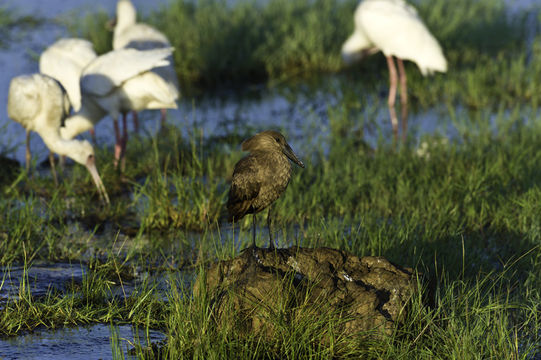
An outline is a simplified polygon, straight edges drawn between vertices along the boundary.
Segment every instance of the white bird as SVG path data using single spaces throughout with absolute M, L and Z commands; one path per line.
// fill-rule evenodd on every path
M 26 138 L 27 150 L 26 154 L 27 168 L 30 160 L 29 143 L 29 134 L 31 130 L 37 132 L 51 152 L 70 157 L 75 161 L 87 167 L 94 181 L 101 199 L 106 203 L 109 203 L 109 198 L 96 168 L 94 151 L 92 145 L 87 141 L 62 139 L 60 132 L 62 121 L 69 111 L 69 100 L 65 91 L 59 82 L 52 78 L 41 74 L 24 75 L 13 78 L 10 83 L 7 108 L 9 117 L 23 126 L 27 134 Z
M 113 49 L 116 50 L 124 48 L 132 48 L 140 50 L 145 50 L 161 48 L 169 48 L 171 45 L 167 37 L 161 32 L 145 23 L 141 23 L 136 21 L 137 14 L 136 9 L 130 0 L 118 0 L 116 12 L 116 20 L 113 37 Z M 174 69 L 172 56 L 168 56 L 170 65 L 154 69 L 153 71 L 164 79 L 170 87 L 170 91 L 176 94 L 176 100 L 179 96 L 179 88 L 177 76 Z M 166 116 L 166 110 L 161 108 L 161 124 L 163 128 Z M 137 115 L 134 111 L 134 126 L 138 129 Z
M 80 110 L 65 120 L 65 126 L 61 128 L 61 136 L 65 139 L 71 139 L 82 132 L 89 130 L 106 115 L 110 115 L 114 120 L 116 142 L 115 149 L 115 164 L 123 159 L 127 137 L 126 120 L 125 116 L 127 112 L 148 109 L 176 108 L 176 95 L 164 79 L 149 70 L 170 64 L 166 59 L 172 52 L 172 48 L 141 51 L 134 49 L 123 49 L 109 52 L 96 58 L 83 70 L 80 82 L 82 101 Z M 118 127 L 118 116 L 123 113 L 123 121 L 124 133 L 121 139 Z
M 447 63 L 439 43 L 429 31 L 418 15 L 416 9 L 402 0 L 364 0 L 358 6 L 354 14 L 355 30 L 343 45 L 342 50 L 342 55 L 345 62 L 349 63 L 380 51 L 385 55 L 390 73 L 390 88 L 388 102 L 395 143 L 398 136 L 398 122 L 394 108 L 397 88 L 397 71 L 394 63 L 393 56 L 397 59 L 401 87 L 400 91 L 402 115 L 402 139 L 406 139 L 407 119 L 407 79 L 402 59 L 415 62 L 423 75 L 431 74 L 436 71 L 441 72 L 447 72 Z
M 87 65 L 97 57 L 91 42 L 87 40 L 78 38 L 62 38 L 51 45 L 40 55 L 39 65 L 40 73 L 53 77 L 60 82 L 67 92 L 74 111 L 79 111 L 81 104 L 80 79 L 82 71 Z M 90 129 L 92 137 L 95 144 L 95 134 L 94 129 Z
M 87 65 L 97 57 L 93 47 L 92 43 L 86 40 L 77 38 L 62 38 L 51 45 L 40 55 L 39 66 L 40 72 L 53 78 L 59 81 L 65 89 L 68 95 L 74 111 L 79 111 L 81 104 L 81 95 L 79 83 L 82 71 Z

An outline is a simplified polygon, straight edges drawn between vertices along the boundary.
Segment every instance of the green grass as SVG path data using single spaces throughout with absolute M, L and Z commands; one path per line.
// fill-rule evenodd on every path
M 194 131 L 185 138 L 173 130 L 165 136 L 135 139 L 128 150 L 128 183 L 114 174 L 107 149 L 99 149 L 98 161 L 114 205 L 108 209 L 99 205 L 91 180 L 83 167 L 75 166 L 56 189 L 49 178 L 22 179 L 5 190 L 1 213 L 0 233 L 7 236 L 0 244 L 2 265 L 37 260 L 80 260 L 91 267 L 88 276 L 63 293 L 54 292 L 44 298 L 35 298 L 23 290 L 19 300 L 10 300 L 2 310 L 1 332 L 9 336 L 41 326 L 54 327 L 95 322 L 129 323 L 163 330 L 170 338 L 162 350 L 169 358 L 250 357 L 255 352 L 263 357 L 282 358 L 314 357 L 411 359 L 424 358 L 525 358 L 539 352 L 539 293 L 541 274 L 541 233 L 538 221 L 541 177 L 537 147 L 541 134 L 536 115 L 523 119 L 529 108 L 498 112 L 451 112 L 444 114 L 457 124 L 461 136 L 444 144 L 439 136 L 425 136 L 429 156 L 420 157 L 412 144 L 395 151 L 385 141 L 372 151 L 354 137 L 345 138 L 342 133 L 356 122 L 355 110 L 341 104 L 328 109 L 331 134 L 310 154 L 302 153 L 306 169 L 296 168 L 289 187 L 276 204 L 274 213 L 282 247 L 297 242 L 304 246 L 328 246 L 347 250 L 358 255 L 380 255 L 405 266 L 412 266 L 424 274 L 424 290 L 417 295 L 405 324 L 382 342 L 359 342 L 337 334 L 332 347 L 306 341 L 320 335 L 320 325 L 339 321 L 331 318 L 277 324 L 280 335 L 266 343 L 255 337 L 246 339 L 231 329 L 215 328 L 209 320 L 208 299 L 191 297 L 191 290 L 171 281 L 166 303 L 151 281 L 138 286 L 132 295 L 113 297 L 111 292 L 130 279 L 131 269 L 175 277 L 179 271 L 190 271 L 217 259 L 229 258 L 250 242 L 250 219 L 240 223 L 241 243 L 235 244 L 222 216 L 232 166 L 242 153 L 226 149 L 238 147 L 236 136 L 208 141 Z M 266 231 L 258 233 L 258 243 L 266 244 Z M 260 227 L 264 228 L 265 216 L 259 216 Z M 466 131 L 462 123 L 472 123 Z
M 101 10 L 94 13 L 91 13 L 81 18 L 76 10 L 64 18 L 60 19 L 61 23 L 65 25 L 69 31 L 75 36 L 81 37 L 87 39 L 93 43 L 95 52 L 100 55 L 109 51 L 112 49 L 112 31 L 107 30 L 107 22 L 111 20 L 111 18 L 105 11 Z
M 8 28 L 12 23 L 13 22 L 11 13 L 7 10 L 3 8 L 0 8 L 0 32 L 1 38 L 4 39 L 8 32 Z M 4 41 L 3 39 L 0 43 L 0 47 L 6 46 L 5 45 Z
M 324 73 L 344 72 L 348 75 L 344 82 L 343 88 L 355 87 L 358 92 L 387 91 L 385 62 L 381 54 L 374 55 L 358 65 L 345 69 L 340 57 L 340 47 L 353 29 L 353 13 L 357 0 L 305 0 L 299 1 L 273 0 L 261 2 L 250 0 L 241 0 L 227 6 L 224 1 L 214 0 L 198 1 L 177 0 L 142 19 L 165 33 L 175 48 L 174 59 L 183 94 L 190 96 L 214 89 L 229 88 L 262 83 L 283 84 L 298 79 L 313 79 Z M 413 63 L 407 65 L 411 98 L 414 104 L 427 107 L 443 102 L 477 108 L 506 104 L 540 102 L 535 81 L 540 75 L 538 38 L 533 40 L 533 48 L 527 41 L 529 11 L 524 11 L 510 17 L 503 0 L 455 1 L 415 1 L 421 17 L 441 43 L 449 63 L 448 74 L 424 78 Z M 73 33 L 89 37 L 95 44 L 100 53 L 110 48 L 110 34 L 103 26 L 106 15 L 88 15 L 83 21 L 75 20 L 70 27 Z
M 471 280 L 448 280 L 443 274 L 437 281 L 434 291 L 433 306 L 427 308 L 423 292 L 415 295 L 403 326 L 397 326 L 392 335 L 374 340 L 350 339 L 332 331 L 339 320 L 331 315 L 323 318 L 314 318 L 310 308 L 313 304 L 303 305 L 297 311 L 301 314 L 296 322 L 288 323 L 270 319 L 277 336 L 266 341 L 254 336 L 240 336 L 229 327 L 216 329 L 211 320 L 210 305 L 204 296 L 194 300 L 173 290 L 171 304 L 171 313 L 167 321 L 169 339 L 168 358 L 250 358 L 255 355 L 267 358 L 313 358 L 317 359 L 338 358 L 392 359 L 460 359 L 495 358 L 523 359 L 528 358 L 528 353 L 533 354 L 539 346 L 539 330 L 529 331 L 538 327 L 539 293 L 524 302 L 518 302 L 505 271 L 502 275 L 485 274 Z M 322 336 L 322 327 L 326 334 L 333 337 L 332 346 L 326 346 L 316 340 Z M 233 313 L 228 323 L 233 324 L 237 315 Z M 306 313 L 306 320 L 301 316 Z
M 391 336 L 375 341 L 358 341 L 336 333 L 331 345 L 317 342 L 326 323 L 329 334 L 338 320 L 332 316 L 313 319 L 308 305 L 297 323 L 274 323 L 278 335 L 269 340 L 241 336 L 232 328 L 214 326 L 208 297 L 193 297 L 191 283 L 209 263 L 234 256 L 251 241 L 251 217 L 240 222 L 233 231 L 224 220 L 224 207 L 233 166 L 242 156 L 239 143 L 257 130 L 242 123 L 228 136 L 204 136 L 199 128 L 174 129 L 155 136 L 132 137 L 128 146 L 126 172 L 122 178 L 113 168 L 110 147 L 97 147 L 97 164 L 112 201 L 110 208 L 101 206 L 88 171 L 78 164 L 68 167 L 56 187 L 49 176 L 30 176 L 20 169 L 0 183 L 0 266 L 31 265 L 36 261 L 79 261 L 90 269 L 81 282 L 39 298 L 30 293 L 32 279 L 24 278 L 18 299 L 1 300 L 0 333 L 7 337 L 36 329 L 100 322 L 116 324 L 125 323 L 164 331 L 169 339 L 160 352 L 166 358 L 234 358 L 501 359 L 530 359 L 540 355 L 541 227 L 539 223 L 541 196 L 539 93 L 534 80 L 540 77 L 538 38 L 530 49 L 525 42 L 524 13 L 508 21 L 501 1 L 417 1 L 419 12 L 441 43 L 450 64 L 448 74 L 423 79 L 413 64 L 407 64 L 413 112 L 435 106 L 437 124 L 453 124 L 457 136 L 423 135 L 423 156 L 413 136 L 396 151 L 383 134 L 390 124 L 380 123 L 387 83 L 385 64 L 380 54 L 346 70 L 341 62 L 338 49 L 353 27 L 351 13 L 357 1 L 319 0 L 295 2 L 272 0 L 261 4 L 243 0 L 231 6 L 210 0 L 197 2 L 177 1 L 144 19 L 167 33 L 176 48 L 175 64 L 185 95 L 225 87 L 243 87 L 256 83 L 274 84 L 291 103 L 300 97 L 322 99 L 327 110 L 324 115 L 307 110 L 302 127 L 306 131 L 296 151 L 307 165 L 305 169 L 296 168 L 288 188 L 273 210 L 279 245 L 324 246 L 347 250 L 357 255 L 381 255 L 400 265 L 413 267 L 422 274 L 421 289 L 412 302 L 406 319 Z M 111 35 L 103 29 L 107 14 L 78 19 L 72 31 L 92 39 L 100 53 L 108 50 Z M 128 294 L 122 291 L 137 273 L 151 275 Z M 259 216 L 257 244 L 266 245 L 265 214 Z M 376 125 L 377 147 L 370 148 L 362 137 Z M 161 290 L 152 276 L 167 278 L 167 288 Z M 322 116 L 330 132 L 321 135 Z M 137 349 L 138 357 L 148 356 L 147 350 Z M 115 339 L 114 349 L 124 347 Z

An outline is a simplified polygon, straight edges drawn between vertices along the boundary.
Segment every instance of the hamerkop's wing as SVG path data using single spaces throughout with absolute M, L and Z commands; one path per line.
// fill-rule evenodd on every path
M 227 204 L 227 208 L 229 213 L 229 221 L 239 220 L 247 214 L 253 212 L 252 203 L 257 197 L 259 193 L 261 185 L 261 182 L 258 178 L 258 168 L 256 159 L 251 156 L 247 156 L 239 161 L 236 165 L 233 174 L 232 181 Z

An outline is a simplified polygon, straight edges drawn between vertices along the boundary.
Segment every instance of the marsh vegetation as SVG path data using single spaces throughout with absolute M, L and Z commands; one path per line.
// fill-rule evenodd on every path
M 5 280 L 0 283 L 0 335 L 15 336 L 38 329 L 101 323 L 124 324 L 162 331 L 168 337 L 161 348 L 135 348 L 139 357 L 200 358 L 531 359 L 541 357 L 541 151 L 541 122 L 538 106 L 541 96 L 537 83 L 541 73 L 538 7 L 511 13 L 502 0 L 414 1 L 420 14 L 442 45 L 449 62 L 448 74 L 424 78 L 410 62 L 409 85 L 414 120 L 428 115 L 439 131 L 414 130 L 404 145 L 393 149 L 386 109 L 387 72 L 380 53 L 353 67 L 345 68 L 340 58 L 340 46 L 353 28 L 352 15 L 356 0 L 238 1 L 231 4 L 213 0 L 195 2 L 176 0 L 144 19 L 166 33 L 175 48 L 174 57 L 183 95 L 195 114 L 206 97 L 263 97 L 267 93 L 278 94 L 292 104 L 303 103 L 298 133 L 286 136 L 307 167 L 293 173 L 290 184 L 273 209 L 277 246 L 329 247 L 348 251 L 358 256 L 378 255 L 422 273 L 421 290 L 414 296 L 407 319 L 387 338 L 362 343 L 336 334 L 330 343 L 313 342 L 321 328 L 332 334 L 333 319 L 302 319 L 293 323 L 276 321 L 281 336 L 263 343 L 258 337 L 247 339 L 213 325 L 207 299 L 192 297 L 191 283 L 211 262 L 232 257 L 251 243 L 251 219 L 245 219 L 234 229 L 226 222 L 225 204 L 233 166 L 243 156 L 239 142 L 258 131 L 288 125 L 288 112 L 265 120 L 265 127 L 258 128 L 239 115 L 226 119 L 225 132 L 209 134 L 188 119 L 168 119 L 168 131 L 134 136 L 127 147 L 127 169 L 121 177 L 113 167 L 111 144 L 99 142 L 96 161 L 112 202 L 108 208 L 100 205 L 91 177 L 82 166 L 67 166 L 57 187 L 50 176 L 35 163 L 33 177 L 20 168 L 11 177 L 0 177 L 0 262 Z M 82 277 L 42 294 L 33 294 L 33 278 L 23 275 L 13 297 L 7 295 L 6 284 L 10 267 L 21 266 L 27 270 L 39 262 L 80 264 L 86 269 Z M 102 27 L 108 16 L 102 13 L 81 19 L 64 19 L 73 33 L 91 39 L 100 53 L 110 49 L 110 34 Z M 258 232 L 257 244 L 268 246 L 266 232 Z M 266 218 L 259 216 L 259 226 L 264 227 Z

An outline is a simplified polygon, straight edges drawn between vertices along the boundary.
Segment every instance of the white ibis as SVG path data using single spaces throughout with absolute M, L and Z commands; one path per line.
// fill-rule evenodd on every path
M 7 108 L 9 117 L 23 126 L 27 133 L 27 150 L 26 155 L 27 169 L 30 160 L 29 143 L 29 134 L 32 130 L 39 134 L 50 151 L 60 155 L 64 155 L 87 167 L 94 181 L 101 199 L 108 204 L 109 198 L 96 167 L 93 146 L 86 140 L 65 140 L 59 135 L 62 121 L 69 111 L 69 101 L 65 91 L 59 82 L 52 78 L 41 74 L 24 75 L 13 78 L 10 83 Z
M 407 78 L 402 60 L 409 60 L 415 62 L 423 75 L 431 74 L 436 71 L 447 72 L 447 62 L 438 42 L 430 32 L 418 15 L 416 9 L 402 0 L 363 0 L 358 6 L 354 14 L 355 30 L 343 45 L 342 50 L 342 56 L 347 64 L 371 54 L 382 51 L 387 60 L 390 76 L 390 86 L 388 103 L 395 143 L 398 137 L 398 121 L 394 107 L 397 89 L 397 72 L 393 58 L 397 59 L 399 74 L 402 117 L 402 139 L 405 140 L 407 127 Z
M 172 48 L 158 49 L 141 51 L 134 49 L 123 49 L 112 51 L 98 57 L 83 70 L 80 82 L 82 101 L 81 107 L 79 111 L 66 119 L 65 125 L 61 130 L 61 136 L 66 139 L 71 139 L 82 132 L 89 130 L 106 115 L 110 115 L 114 120 L 116 142 L 115 149 L 115 165 L 123 159 L 127 138 L 126 120 L 125 116 L 127 112 L 149 109 L 176 108 L 176 94 L 164 79 L 149 70 L 170 64 L 166 59 L 172 52 Z M 124 133 L 121 139 L 117 121 L 120 114 L 123 114 L 123 121 Z
M 167 37 L 161 32 L 145 23 L 141 23 L 136 21 L 137 14 L 136 9 L 130 0 L 119 0 L 117 3 L 117 11 L 116 20 L 113 37 L 113 49 L 116 50 L 124 48 L 134 48 L 140 50 L 145 50 L 161 48 L 169 48 L 171 45 Z M 170 65 L 151 70 L 160 76 L 169 84 L 171 93 L 176 93 L 176 99 L 178 99 L 179 93 L 179 88 L 177 76 L 173 64 L 173 59 L 171 55 L 168 58 Z M 161 109 L 161 125 L 163 129 L 166 116 L 166 109 Z M 138 130 L 137 112 L 133 112 L 135 130 Z

